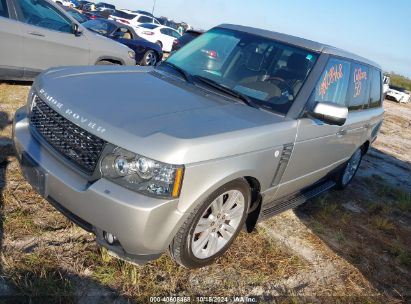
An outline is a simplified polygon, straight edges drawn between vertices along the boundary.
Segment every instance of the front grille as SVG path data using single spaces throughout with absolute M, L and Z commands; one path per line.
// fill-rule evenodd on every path
M 96 167 L 103 149 L 105 145 L 105 141 L 91 134 L 68 120 L 59 114 L 38 97 L 35 97 L 30 115 L 30 124 L 50 145 L 72 163 L 88 175 L 92 175 Z

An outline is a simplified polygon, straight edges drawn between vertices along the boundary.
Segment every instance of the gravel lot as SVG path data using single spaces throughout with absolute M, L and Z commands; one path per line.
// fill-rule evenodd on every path
M 268 302 L 275 298 L 278 302 L 322 302 L 399 303 L 409 301 L 411 294 L 411 154 L 411 105 L 400 105 L 389 101 L 385 101 L 386 116 L 380 135 L 365 159 L 352 185 L 342 192 L 332 191 L 297 208 L 260 224 L 252 234 L 242 233 L 229 251 L 214 265 L 202 269 L 191 271 L 176 266 L 167 255 L 156 261 L 140 267 L 130 265 L 111 258 L 94 244 L 94 237 L 68 221 L 38 196 L 22 178 L 11 147 L 11 119 L 16 109 L 24 104 L 29 88 L 26 84 L 0 84 L 0 206 L 1 210 L 0 231 L 0 299 L 18 299 L 29 296 L 46 297 L 50 299 L 84 303 L 97 301 L 110 303 L 114 300 L 119 303 L 131 301 L 141 302 L 149 296 L 172 295 L 262 296 Z

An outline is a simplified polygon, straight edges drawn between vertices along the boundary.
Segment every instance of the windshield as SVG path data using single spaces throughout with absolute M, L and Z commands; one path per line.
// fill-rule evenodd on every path
M 167 61 L 181 68 L 193 76 L 198 75 L 212 80 L 243 95 L 250 97 L 255 104 L 283 114 L 287 113 L 313 66 L 318 56 L 317 54 L 298 47 L 290 46 L 283 43 L 256 35 L 226 29 L 216 28 L 202 35 L 174 54 Z
M 113 31 L 115 30 L 116 26 L 108 22 L 101 20 L 90 20 L 86 22 L 82 24 L 82 25 L 88 29 L 98 33 L 102 35 L 107 36 Z

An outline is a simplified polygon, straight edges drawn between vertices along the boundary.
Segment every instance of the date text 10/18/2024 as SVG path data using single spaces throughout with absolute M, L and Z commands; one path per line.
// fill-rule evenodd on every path
M 170 296 L 166 297 L 149 297 L 150 303 L 258 303 L 258 297 L 240 296 L 224 297 L 202 296 L 194 296 L 196 297 L 184 296 L 181 297 L 177 296 Z

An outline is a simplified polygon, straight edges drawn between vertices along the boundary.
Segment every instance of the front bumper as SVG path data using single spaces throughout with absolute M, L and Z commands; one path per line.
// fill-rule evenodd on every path
M 43 145 L 32 135 L 25 106 L 16 112 L 13 124 L 13 139 L 17 156 L 21 164 L 23 173 L 30 184 L 45 198 L 61 212 L 80 226 L 95 233 L 99 244 L 107 248 L 116 256 L 140 264 L 156 258 L 166 250 L 180 221 L 184 214 L 177 210 L 178 200 L 167 200 L 151 198 L 126 189 L 103 178 L 91 183 L 79 174 L 65 162 L 61 160 L 61 156 L 55 151 Z M 111 247 L 102 237 L 102 231 L 106 231 L 116 235 L 118 243 Z

